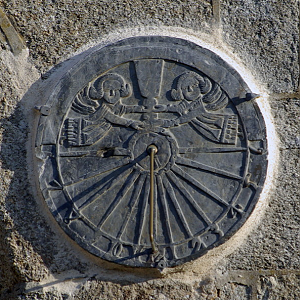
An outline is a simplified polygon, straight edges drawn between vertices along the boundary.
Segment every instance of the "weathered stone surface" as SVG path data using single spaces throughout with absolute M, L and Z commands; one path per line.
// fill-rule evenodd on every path
M 192 286 L 191 285 L 178 282 L 176 282 L 175 286 L 172 282 L 152 281 L 143 283 L 136 285 L 126 285 L 114 284 L 98 281 L 91 281 L 85 286 L 75 295 L 74 299 L 77 300 L 81 299 L 84 300 L 91 299 L 95 300 L 100 298 L 104 300 L 115 299 L 126 299 L 130 300 L 137 299 L 159 299 L 163 300 L 168 299 L 195 299 Z M 91 298 L 91 289 L 93 292 L 94 296 Z
M 248 284 L 241 283 L 235 280 L 232 280 L 228 274 L 224 275 L 220 277 L 211 278 L 207 278 L 203 280 L 197 285 L 196 284 L 195 289 L 198 295 L 195 299 L 200 299 L 211 300 L 215 299 L 222 300 L 230 299 L 231 300 L 248 300 L 252 299 L 252 291 L 251 280 L 248 281 Z
M 0 7 L 0 33 L 1 47 L 5 49 L 6 49 L 8 45 L 11 50 L 14 54 L 20 54 L 26 47 L 24 43 L 22 38 L 12 25 L 9 20 L 8 18 L 2 10 Z
M 279 177 L 276 182 L 278 186 L 273 197 L 270 199 L 269 204 L 264 217 L 258 227 L 249 238 L 245 245 L 240 248 L 238 252 L 229 257 L 230 264 L 230 268 L 235 269 L 250 270 L 271 269 L 275 270 L 288 268 L 291 269 L 300 269 L 300 263 L 298 257 L 299 253 L 298 250 L 300 246 L 299 231 L 300 214 L 299 191 L 300 180 L 299 167 L 299 157 L 300 151 L 296 149 L 282 151 L 281 156 L 282 163 L 278 171 Z
M 17 109 L 18 103 L 26 87 L 23 81 L 17 76 L 17 72 L 14 68 L 14 57 L 2 52 L 0 58 L 0 64 L 1 74 L 0 78 L 1 122 L 1 140 L 0 197 L 1 216 L 0 227 L 0 246 L 2 255 L 0 268 L 1 272 L 0 281 L 0 295 L 2 294 L 5 300 L 6 295 L 16 292 L 19 283 L 23 281 L 38 280 L 43 277 L 44 269 L 40 256 L 33 249 L 31 242 L 29 242 L 31 233 L 27 231 L 28 226 L 34 227 L 38 225 L 30 222 L 30 218 L 33 223 L 36 217 L 36 213 L 30 204 L 35 203 L 28 192 L 28 186 L 25 144 L 28 132 L 26 123 L 20 109 Z M 26 235 L 25 239 L 22 234 Z
M 228 274 L 218 278 L 212 277 L 208 277 L 199 282 L 181 282 L 180 280 L 160 279 L 147 281 L 139 283 L 122 283 L 124 284 L 102 281 L 93 279 L 86 282 L 78 291 L 73 294 L 67 293 L 60 293 L 54 287 L 49 291 L 44 291 L 29 292 L 20 296 L 16 299 L 49 299 L 49 297 L 59 300 L 63 299 L 84 300 L 108 300 L 112 299 L 125 300 L 149 300 L 153 299 L 166 300 L 183 300 L 181 299 L 197 300 L 201 299 L 206 300 L 251 300 L 253 295 L 252 290 L 252 286 L 244 284 L 232 279 Z M 254 276 L 250 272 L 249 277 Z M 256 279 L 258 282 L 258 275 Z
M 272 92 L 279 93 L 293 92 L 297 90 L 298 86 L 299 70 L 298 61 L 299 39 L 298 18 L 299 20 L 299 2 L 292 0 L 286 5 L 281 0 L 266 0 L 262 1 L 250 0 L 227 0 L 221 2 L 221 15 L 223 30 L 222 34 L 226 43 L 230 45 L 235 53 L 243 60 L 244 64 L 252 73 L 256 78 L 258 82 L 264 82 Z
M 237 269 L 251 270 L 270 269 L 276 270 L 281 269 L 300 269 L 300 264 L 298 258 L 298 250 L 300 246 L 299 235 L 300 213 L 299 190 L 300 183 L 299 160 L 299 154 L 300 154 L 298 141 L 299 123 L 299 99 L 283 99 L 271 101 L 271 105 L 278 136 L 280 140 L 280 158 L 281 162 L 277 172 L 277 179 L 273 178 L 276 189 L 271 197 L 263 219 L 244 246 L 240 248 L 239 252 L 230 257 L 230 268 Z
M 233 283 L 227 283 L 220 287 L 216 287 L 212 280 L 207 280 L 195 285 L 189 283 L 185 284 L 180 282 L 174 282 L 166 280 L 168 281 L 158 281 L 146 282 L 141 284 L 124 286 L 102 282 L 90 282 L 88 285 L 84 286 L 74 298 L 75 299 L 99 299 L 100 296 L 102 300 L 117 299 L 124 299 L 133 300 L 137 299 L 146 300 L 155 299 L 164 300 L 191 299 L 189 300 L 204 299 L 211 300 L 215 299 L 224 300 L 250 300 L 251 292 L 251 288 L 248 287 L 241 284 Z M 96 294 L 95 298 L 89 298 L 91 289 Z
M 280 149 L 299 149 L 300 147 L 300 99 L 291 98 L 293 99 L 271 100 L 270 103 L 274 118 L 275 124 L 280 141 Z
M 28 126 L 24 112 L 24 107 L 18 103 L 26 91 L 32 80 L 36 80 L 36 70 L 28 62 L 26 53 L 19 54 L 18 58 L 14 57 L 9 51 L 2 51 L 0 55 L 0 68 L 1 72 L 0 81 L 1 143 L 1 150 L 0 157 L 1 161 L 0 176 L 0 249 L 1 253 L 0 268 L 0 299 L 11 299 L 25 288 L 22 283 L 40 280 L 49 274 L 49 269 L 56 271 L 64 269 L 69 262 L 57 254 L 61 248 L 52 239 L 53 233 L 40 213 L 35 201 L 32 197 L 26 160 L 26 144 L 28 137 Z
M 49 234 L 45 233 L 45 223 L 36 212 L 35 204 L 28 190 L 28 185 L 26 162 L 25 144 L 27 132 L 24 122 L 18 123 L 22 118 L 20 113 L 11 118 L 2 119 L 2 126 L 3 132 L 1 154 L 2 165 L 1 174 L 1 189 L 3 189 L 1 205 L 1 212 L 2 216 L 1 220 L 3 231 L 2 236 L 6 246 L 6 250 L 9 254 L 7 264 L 3 270 L 12 269 L 16 278 L 7 285 L 2 287 L 4 291 L 10 285 L 16 283 L 16 280 L 28 281 L 42 279 L 47 273 L 44 264 L 39 254 L 39 250 L 43 252 L 43 247 L 49 246 Z M 14 143 L 17 139 L 20 143 Z
M 266 300 L 293 299 L 299 299 L 300 295 L 300 274 L 294 274 L 278 275 L 274 274 L 273 276 L 261 276 L 258 288 L 257 299 L 262 300 L 268 299 Z
M 25 295 L 20 295 L 15 298 L 17 300 L 36 300 L 40 299 L 47 300 L 71 300 L 71 299 L 70 295 L 64 293 L 54 292 L 35 292 L 37 293 L 32 293 Z
M 300 276 L 299 272 L 291 273 L 287 271 L 274 273 L 275 272 L 254 272 L 251 271 L 242 273 L 237 272 L 220 275 L 216 277 L 208 277 L 198 282 L 183 282 L 176 280 L 154 280 L 133 284 L 128 283 L 122 284 L 97 280 L 93 279 L 88 281 L 75 293 L 61 292 L 54 287 L 49 291 L 38 291 L 25 293 L 21 293 L 13 299 L 20 300 L 32 300 L 41 299 L 46 300 L 50 299 L 61 300 L 96 300 L 100 299 L 107 300 L 113 299 L 124 300 L 149 300 L 153 299 L 164 300 L 180 300 L 184 299 L 195 300 L 252 300 L 257 299 L 264 300 L 287 299 L 297 299 L 299 296 L 299 284 Z
M 138 0 L 134 1 L 120 0 L 116 1 L 104 0 L 99 2 L 78 0 L 74 1 L 65 0 L 61 1 L 5 1 L 1 0 L 0 4 L 14 23 L 16 28 L 24 38 L 30 51 L 32 59 L 37 68 L 44 72 L 59 62 L 61 62 L 63 57 L 75 51 L 80 47 L 108 33 L 113 30 L 126 30 L 126 27 L 135 27 L 143 25 L 149 26 L 153 25 L 180 26 L 184 28 L 192 28 L 198 30 L 210 30 L 209 24 L 212 17 L 212 6 L 210 2 L 206 0 L 196 1 L 187 1 L 181 0 L 177 1 L 167 0 L 169 1 L 159 0 L 146 1 Z

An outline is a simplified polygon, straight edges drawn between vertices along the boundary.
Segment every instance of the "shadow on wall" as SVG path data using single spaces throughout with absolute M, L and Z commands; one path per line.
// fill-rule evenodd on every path
M 53 68 L 40 79 L 32 85 L 9 117 L 1 119 L 0 125 L 3 131 L 0 158 L 2 165 L 2 181 L 0 203 L 0 299 L 11 299 L 26 292 L 34 292 L 38 289 L 26 287 L 26 283 L 38 282 L 46 278 L 50 273 L 55 275 L 72 270 L 81 276 L 77 278 L 84 278 L 93 280 L 92 275 L 88 274 L 91 268 L 88 258 L 93 259 L 92 255 L 85 253 L 82 260 L 78 258 L 83 250 L 66 237 L 59 228 L 43 200 L 35 196 L 34 175 L 32 160 L 34 153 L 33 141 L 35 137 L 35 127 L 39 119 L 39 112 L 33 107 L 43 104 L 43 99 L 47 99 L 46 90 L 49 91 L 56 86 L 57 80 L 82 54 L 81 54 Z M 130 273 L 140 278 L 133 280 L 141 282 L 159 277 L 160 273 L 156 270 L 150 270 L 145 273 L 145 269 L 139 270 L 120 266 L 98 259 L 96 264 L 101 265 L 104 276 L 110 281 L 119 281 L 108 273 L 106 269 L 115 269 Z M 40 288 L 70 280 L 69 278 L 54 280 L 51 284 L 39 285 Z M 91 263 L 95 267 L 95 260 Z M 86 51 L 84 56 L 90 52 Z
M 1 120 L 1 127 L 3 130 L 3 140 L 1 146 L 2 178 L 3 183 L 2 192 L 3 197 L 0 210 L 1 217 L 0 226 L 0 245 L 1 253 L 0 285 L 1 299 L 7 299 L 14 294 L 21 292 L 24 287 L 23 283 L 31 281 L 38 281 L 46 276 L 54 256 L 55 252 L 51 231 L 43 219 L 38 212 L 37 205 L 32 195 L 28 175 L 26 143 L 28 134 L 28 125 L 24 113 L 23 100 L 17 106 L 14 113 L 8 118 Z

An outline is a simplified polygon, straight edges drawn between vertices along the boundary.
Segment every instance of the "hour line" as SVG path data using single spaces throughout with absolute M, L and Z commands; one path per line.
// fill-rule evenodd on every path
M 80 177 L 75 181 L 70 181 L 66 183 L 64 183 L 64 186 L 70 186 L 81 182 L 89 179 L 96 176 L 100 175 L 104 173 L 121 167 L 127 164 L 129 164 L 130 160 L 130 158 L 128 157 L 126 157 L 116 161 L 115 160 L 111 162 L 107 162 L 107 160 L 104 160 L 104 163 L 102 164 L 102 168 L 96 171 L 90 172 Z
M 148 200 L 149 200 L 150 186 L 150 179 L 147 175 L 144 186 L 145 186 L 145 190 L 142 204 L 142 207 L 139 220 L 139 225 L 138 240 L 138 244 L 141 244 L 141 239 L 143 231 L 145 220 L 146 213 Z
M 200 189 L 208 195 L 216 200 L 220 203 L 226 206 L 230 205 L 229 204 L 217 195 L 207 188 L 202 184 L 184 171 L 179 167 L 175 165 L 174 165 L 172 169 L 173 171 L 182 177 L 187 181 L 189 182 Z
M 118 184 L 121 179 L 122 178 L 127 177 L 131 172 L 132 174 L 132 169 L 130 169 L 129 167 L 115 177 L 112 177 L 111 174 L 105 178 L 103 179 L 107 179 L 105 183 L 101 186 L 101 188 L 96 191 L 92 196 L 83 203 L 77 206 L 81 209 L 85 207 L 98 199 L 110 190 L 117 184 Z M 78 203 L 80 201 L 78 200 L 74 202 Z M 127 174 L 124 172 L 129 171 Z
M 165 216 L 165 220 L 168 233 L 170 242 L 172 245 L 173 241 L 173 237 L 172 232 L 170 225 L 170 222 L 169 213 L 167 208 L 167 206 L 168 208 L 166 199 L 165 190 L 163 186 L 162 180 L 160 175 L 157 175 L 157 180 L 158 192 L 162 203 L 163 211 Z
M 203 147 L 181 147 L 179 148 L 179 152 L 180 154 L 193 153 L 217 153 L 236 152 L 242 152 L 247 151 L 247 148 L 245 147 Z
M 174 205 L 180 219 L 186 231 L 186 232 L 191 238 L 192 234 L 180 206 L 178 202 L 172 186 L 171 185 L 169 181 L 165 176 L 163 179 L 163 183 Z
M 206 165 L 196 161 L 181 157 L 177 157 L 176 162 L 177 164 L 188 166 L 195 169 L 199 169 L 210 172 L 211 173 L 221 175 L 234 179 L 240 180 L 244 179 L 241 176 L 233 174 L 224 170 L 217 169 L 213 167 Z
M 176 176 L 173 172 L 168 172 L 167 175 L 178 188 L 179 190 L 191 204 L 202 218 L 207 225 L 209 225 L 212 223 L 209 219 L 205 213 L 198 204 L 193 197 L 184 186 L 181 182 Z
M 142 175 L 138 178 L 138 182 L 136 186 L 134 188 L 131 198 L 129 202 L 127 211 L 124 217 L 124 220 L 121 227 L 119 232 L 116 238 L 119 239 L 123 233 L 126 227 L 134 209 L 135 208 L 140 196 L 144 183 L 146 179 L 146 174 Z
M 110 205 L 108 209 L 103 216 L 97 226 L 100 228 L 103 224 L 109 217 L 116 208 L 117 206 L 125 196 L 128 192 L 132 186 L 136 181 L 141 173 L 136 170 L 130 174 L 124 183 L 121 189 L 113 201 Z

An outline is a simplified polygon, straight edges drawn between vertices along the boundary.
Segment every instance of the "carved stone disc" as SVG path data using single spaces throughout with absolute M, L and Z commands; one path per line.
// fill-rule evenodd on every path
M 206 251 L 224 242 L 240 228 L 254 208 L 264 183 L 267 165 L 267 147 L 264 121 L 248 87 L 238 73 L 215 54 L 188 41 L 169 37 L 135 37 L 101 48 L 96 48 L 88 52 L 62 76 L 50 95 L 46 104 L 40 108 L 41 114 L 36 141 L 36 153 L 40 188 L 44 198 L 57 221 L 67 234 L 85 249 L 97 256 L 113 262 L 131 266 L 164 268 L 175 266 L 203 255 Z M 154 157 L 153 222 L 150 217 L 150 156 L 146 148 L 154 144 L 158 150 Z M 153 229 L 153 242 L 150 237 L 151 225 Z

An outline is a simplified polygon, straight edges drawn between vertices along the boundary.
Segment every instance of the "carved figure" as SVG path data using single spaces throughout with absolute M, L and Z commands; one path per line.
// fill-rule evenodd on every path
M 220 110 L 226 106 L 228 102 L 228 98 L 217 83 L 213 83 L 206 77 L 190 71 L 182 74 L 179 78 L 177 84 L 177 89 L 172 89 L 171 94 L 173 100 L 181 102 L 178 104 L 171 104 L 164 107 L 157 105 L 157 109 L 162 109 L 167 112 L 174 112 L 179 114 L 179 117 L 169 120 L 165 120 L 163 127 L 171 127 L 181 125 L 186 123 L 190 123 L 194 129 L 209 139 L 218 143 L 235 144 L 236 140 L 238 121 L 236 115 L 230 115 L 211 113 L 214 111 Z
M 124 79 L 120 75 L 113 73 L 109 73 L 99 78 L 91 85 L 87 87 L 77 95 L 72 105 L 72 109 L 78 113 L 89 116 L 86 118 L 69 118 L 67 121 L 67 131 L 68 141 L 71 146 L 83 146 L 90 145 L 103 138 L 108 132 L 112 126 L 112 124 L 138 129 L 143 123 L 139 121 L 129 119 L 122 117 L 125 113 L 134 112 L 140 108 L 137 106 L 129 106 L 121 104 L 121 99 L 131 95 L 131 89 L 129 84 L 126 84 Z

